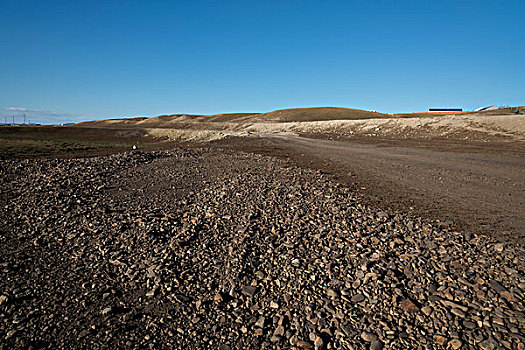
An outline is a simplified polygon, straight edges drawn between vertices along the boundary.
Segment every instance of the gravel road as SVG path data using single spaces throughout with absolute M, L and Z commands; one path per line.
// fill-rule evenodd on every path
M 259 348 L 340 349 L 469 349 L 525 349 L 525 281 L 523 252 L 512 242 L 501 243 L 488 236 L 459 232 L 386 208 L 366 206 L 353 190 L 318 171 L 296 167 L 291 161 L 215 148 L 183 149 L 152 153 L 135 152 L 94 158 L 0 161 L 0 348 L 150 348 L 249 349 Z
M 477 233 L 482 232 L 506 240 L 525 243 L 525 148 L 522 142 L 464 142 L 449 140 L 413 140 L 393 139 L 383 140 L 373 139 L 359 143 L 333 140 L 307 138 L 290 135 L 268 135 L 258 138 L 240 138 L 221 141 L 220 146 L 257 152 L 294 159 L 299 165 L 320 169 L 329 172 L 348 184 L 355 184 L 354 189 L 366 188 L 366 195 L 375 204 L 395 208 L 452 224 L 458 229 Z

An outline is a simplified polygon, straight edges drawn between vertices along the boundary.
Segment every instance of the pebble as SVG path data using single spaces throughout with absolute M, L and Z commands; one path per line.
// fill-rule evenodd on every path
M 409 299 L 403 299 L 400 303 L 400 307 L 404 310 L 408 312 L 415 312 L 419 311 L 419 308 Z
M 378 340 L 373 340 L 370 346 L 370 350 L 382 350 L 384 346 L 382 342 Z
M 366 205 L 351 188 L 281 159 L 222 150 L 178 148 L 165 152 L 122 154 L 91 158 L 47 159 L 0 161 L 0 177 L 2 214 L 1 261 L 0 331 L 4 348 L 18 348 L 20 338 L 40 340 L 50 348 L 109 347 L 168 348 L 301 348 L 352 349 L 413 348 L 524 348 L 524 306 L 523 253 L 509 240 L 499 252 L 497 239 L 442 227 L 424 219 Z M 27 261 L 40 261 L 29 269 Z M 14 326 L 20 329 L 20 337 L 14 332 Z
M 266 322 L 266 318 L 262 316 L 256 321 L 255 326 L 260 328 L 264 328 Z
M 313 349 L 314 347 L 311 342 L 301 340 L 299 341 L 297 341 L 296 346 L 297 348 L 302 349 Z
M 361 338 L 367 342 L 372 342 L 378 339 L 376 335 L 369 332 L 362 332 L 361 334 Z
M 461 348 L 463 344 L 461 340 L 457 339 L 451 339 L 453 340 L 449 341 L 448 346 L 452 349 L 456 350 Z
M 365 299 L 364 295 L 360 294 L 355 294 L 357 295 L 354 295 L 351 299 L 352 302 L 357 303 L 364 301 Z
M 257 290 L 257 288 L 253 286 L 243 286 L 241 290 L 242 293 L 247 296 L 252 297 L 254 296 Z

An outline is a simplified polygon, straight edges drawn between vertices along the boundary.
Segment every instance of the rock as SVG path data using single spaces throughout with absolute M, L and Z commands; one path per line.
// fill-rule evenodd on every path
M 383 219 L 387 219 L 389 218 L 389 214 L 383 211 L 381 211 L 376 213 L 377 217 Z
M 403 299 L 399 304 L 402 309 L 408 312 L 415 312 L 419 311 L 419 308 L 409 299 Z
M 463 344 L 461 340 L 457 339 L 451 339 L 453 340 L 449 341 L 448 346 L 452 349 L 456 350 L 462 347 Z
M 462 311 L 462 310 L 455 308 L 454 307 L 451 311 L 451 313 L 452 313 L 457 316 L 461 318 L 465 318 L 466 316 L 465 312 Z
M 282 336 L 278 336 L 274 334 L 270 339 L 270 340 L 272 343 L 276 343 L 280 342 L 282 338 L 280 337 Z
M 12 331 L 8 331 L 4 339 L 7 340 L 11 339 L 12 338 L 17 334 L 17 330 L 10 330 Z
M 377 336 L 375 334 L 368 332 L 364 331 L 361 333 L 361 337 L 364 341 L 368 342 L 372 342 L 376 340 L 377 340 Z
M 266 322 L 266 318 L 262 316 L 261 316 L 255 324 L 255 326 L 260 328 L 264 328 Z
M 426 316 L 430 316 L 430 315 L 432 312 L 432 308 L 429 306 L 424 306 L 421 310 Z
M 476 323 L 468 321 L 463 321 L 463 324 L 465 328 L 470 329 L 475 329 L 477 327 Z
M 441 346 L 445 346 L 445 344 L 447 344 L 448 339 L 445 337 L 441 335 L 435 335 L 434 338 L 435 343 L 436 343 Z
M 314 347 L 311 342 L 301 340 L 299 341 L 297 341 L 296 346 L 297 348 L 302 349 L 313 349 Z
M 460 311 L 466 312 L 468 311 L 468 307 L 467 307 L 451 301 L 449 300 L 440 300 L 440 302 L 444 305 L 453 309 L 462 310 Z
M 370 346 L 370 350 L 382 350 L 384 345 L 383 344 L 382 342 L 378 340 L 373 340 Z
M 241 293 L 247 296 L 252 297 L 256 294 L 257 288 L 253 286 L 243 286 L 241 290 Z
M 483 350 L 492 350 L 496 349 L 497 345 L 494 341 L 490 340 L 485 340 L 480 343 L 479 344 L 479 348 Z
M 338 297 L 337 291 L 336 293 L 333 289 L 329 289 L 327 290 L 327 294 L 330 298 L 334 299 Z
M 217 292 L 214 297 L 214 302 L 219 303 L 221 303 L 224 299 L 221 293 L 219 292 Z
M 366 299 L 365 298 L 364 295 L 360 294 L 358 294 L 354 295 L 351 299 L 351 300 L 353 303 L 357 303 L 361 302 Z
M 285 330 L 283 326 L 279 325 L 275 330 L 273 334 L 277 336 L 281 336 L 280 337 L 284 336 L 285 332 Z
M 175 148 L 168 152 L 147 152 L 67 159 L 0 160 L 2 231 L 0 250 L 0 331 L 5 348 L 35 347 L 58 348 L 100 347 L 113 348 L 230 348 L 427 349 L 479 348 L 484 349 L 523 349 L 523 302 L 525 295 L 522 252 L 511 239 L 499 249 L 492 237 L 443 228 L 425 219 L 365 204 L 354 189 L 287 161 L 208 145 L 203 148 Z
M 503 287 L 500 283 L 496 281 L 492 281 L 490 287 L 494 290 L 499 293 L 507 291 L 505 287 Z
M 320 337 L 316 337 L 315 341 L 314 342 L 314 347 L 316 350 L 321 349 L 325 348 L 324 347 L 324 342 L 322 338 Z

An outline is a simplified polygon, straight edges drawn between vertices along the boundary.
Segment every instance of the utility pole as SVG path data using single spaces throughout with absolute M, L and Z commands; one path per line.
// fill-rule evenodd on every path
M 15 116 L 14 115 L 12 116 L 13 122 L 12 124 L 15 125 Z
M 26 125 L 26 114 L 23 114 L 24 120 L 24 125 Z

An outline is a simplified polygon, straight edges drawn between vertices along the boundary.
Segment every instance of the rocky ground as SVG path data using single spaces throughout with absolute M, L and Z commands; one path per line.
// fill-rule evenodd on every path
M 355 193 L 320 172 L 295 167 L 291 162 L 258 155 L 212 149 L 177 150 L 153 153 L 128 153 L 94 158 L 0 161 L 0 348 L 175 348 L 246 349 L 261 348 L 394 349 L 525 348 L 525 283 L 523 253 L 516 244 L 461 232 L 383 208 L 366 207 Z

